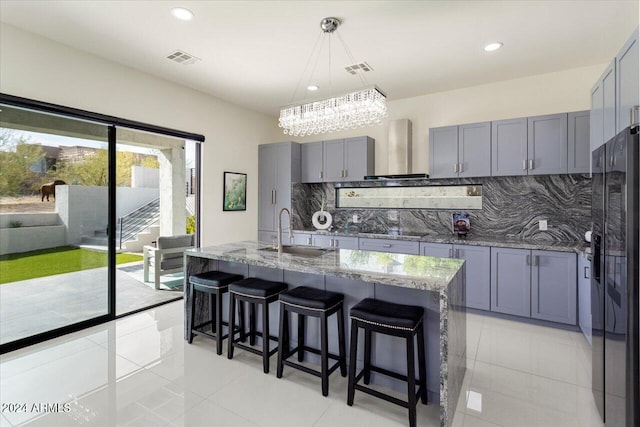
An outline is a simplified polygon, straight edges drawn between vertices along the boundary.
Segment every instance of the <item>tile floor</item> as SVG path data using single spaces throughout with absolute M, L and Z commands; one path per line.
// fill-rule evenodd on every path
M 274 372 L 263 375 L 260 357 L 238 350 L 232 361 L 216 355 L 213 342 L 197 337 L 190 346 L 183 339 L 182 300 L 0 357 L 0 399 L 3 404 L 20 404 L 11 411 L 4 407 L 0 419 L 0 426 L 168 426 L 402 426 L 407 424 L 406 410 L 362 393 L 356 393 L 355 406 L 349 407 L 345 404 L 346 380 L 335 374 L 331 377 L 329 398 L 321 397 L 319 379 L 285 367 L 284 379 L 277 379 Z M 454 426 L 560 426 L 601 426 L 591 395 L 589 348 L 582 334 L 470 314 L 468 318 L 468 367 L 462 396 L 454 419 Z M 438 406 L 419 406 L 418 421 L 419 426 L 437 426 Z M 52 413 L 33 407 L 34 403 L 62 404 L 63 411 Z

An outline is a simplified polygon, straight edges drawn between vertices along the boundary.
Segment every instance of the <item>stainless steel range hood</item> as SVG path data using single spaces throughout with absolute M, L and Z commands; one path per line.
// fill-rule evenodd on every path
M 412 160 L 412 124 L 410 120 L 406 119 L 394 120 L 389 122 L 388 146 L 387 150 L 388 164 L 387 174 L 383 175 L 364 176 L 364 180 L 393 179 L 422 179 L 429 178 L 427 174 L 411 174 Z

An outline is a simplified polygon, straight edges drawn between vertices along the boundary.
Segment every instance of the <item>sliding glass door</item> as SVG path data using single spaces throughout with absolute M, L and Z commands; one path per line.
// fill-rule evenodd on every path
M 106 239 L 109 222 L 109 176 L 108 145 L 109 127 L 104 124 L 0 104 L 0 345 L 6 344 L 46 334 L 50 331 L 109 316 L 108 246 L 96 243 Z M 126 257 L 118 257 L 117 262 L 127 261 Z

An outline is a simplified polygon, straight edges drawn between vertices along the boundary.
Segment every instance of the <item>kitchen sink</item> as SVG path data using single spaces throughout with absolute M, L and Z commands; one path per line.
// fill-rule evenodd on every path
M 299 246 L 283 245 L 283 253 L 291 254 L 295 255 L 308 256 L 313 257 L 320 256 L 328 252 L 330 249 L 321 248 L 319 247 Z M 278 249 L 273 247 L 266 247 L 258 250 L 272 252 L 278 252 Z

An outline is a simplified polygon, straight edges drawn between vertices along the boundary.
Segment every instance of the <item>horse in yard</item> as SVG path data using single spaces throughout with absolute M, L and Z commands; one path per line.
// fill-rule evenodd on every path
M 55 181 L 47 183 L 42 185 L 40 191 L 42 196 L 41 201 L 43 202 L 46 196 L 47 201 L 49 201 L 49 196 L 51 195 L 55 200 L 55 186 L 58 185 L 66 185 L 66 182 L 62 180 L 55 180 Z

